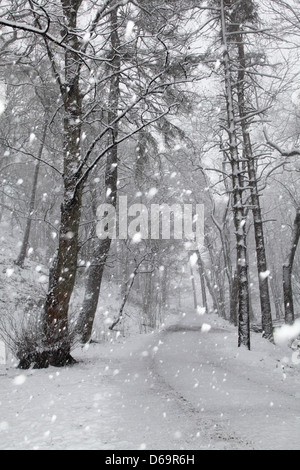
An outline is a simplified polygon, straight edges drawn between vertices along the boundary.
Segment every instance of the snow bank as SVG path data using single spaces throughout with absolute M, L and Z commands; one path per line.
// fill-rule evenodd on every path
M 300 319 L 299 319 L 295 321 L 294 325 L 285 325 L 275 330 L 274 337 L 275 343 L 278 345 L 285 345 L 294 340 L 300 335 Z

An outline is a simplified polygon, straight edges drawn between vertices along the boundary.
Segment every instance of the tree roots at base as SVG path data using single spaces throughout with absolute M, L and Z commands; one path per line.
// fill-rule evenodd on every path
M 51 366 L 60 368 L 63 367 L 75 365 L 78 362 L 71 356 L 70 352 L 67 352 L 62 349 L 60 349 L 50 352 L 44 352 L 25 355 L 21 358 L 19 363 L 18 368 L 23 370 L 27 370 L 33 367 L 33 369 L 45 369 Z

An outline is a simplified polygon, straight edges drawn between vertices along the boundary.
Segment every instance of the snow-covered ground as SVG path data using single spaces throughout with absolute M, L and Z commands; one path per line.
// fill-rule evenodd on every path
M 137 335 L 126 340 L 119 338 L 113 342 L 91 346 L 87 349 L 74 351 L 79 364 L 71 368 L 21 372 L 12 367 L 0 366 L 0 449 L 93 449 L 126 450 L 145 449 L 154 450 L 227 449 L 300 449 L 300 443 L 300 366 L 292 357 L 293 351 L 286 347 L 273 346 L 258 335 L 253 335 L 253 351 L 237 350 L 236 329 L 214 316 L 201 317 L 190 311 L 172 317 L 161 331 L 148 335 Z M 203 324 L 212 326 L 202 328 Z

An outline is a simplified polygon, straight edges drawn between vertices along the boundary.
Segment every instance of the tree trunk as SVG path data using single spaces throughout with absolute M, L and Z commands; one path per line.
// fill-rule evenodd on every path
M 88 342 L 91 337 L 96 313 L 98 306 L 99 298 L 103 276 L 105 266 L 109 253 L 112 241 L 109 237 L 107 239 L 97 241 L 94 251 L 92 265 L 89 271 L 84 301 L 83 303 L 81 323 L 81 339 L 83 343 Z M 111 79 L 109 97 L 110 109 L 108 115 L 108 126 L 118 118 L 118 110 L 120 94 L 120 71 L 121 67 L 120 46 L 120 41 L 118 33 L 118 8 L 116 7 L 111 13 L 111 61 L 110 65 L 113 75 Z M 118 160 L 118 147 L 114 146 L 108 154 L 107 159 L 105 179 L 106 199 L 106 203 L 116 207 L 117 203 Z M 112 141 L 116 141 L 118 137 L 119 127 L 118 123 L 112 125 Z
M 221 16 L 223 51 L 225 74 L 225 94 L 227 106 L 228 128 L 229 143 L 231 160 L 233 191 L 233 210 L 236 235 L 237 258 L 239 286 L 239 336 L 238 343 L 239 347 L 243 345 L 250 349 L 251 345 L 250 338 L 250 325 L 249 302 L 247 251 L 247 243 L 246 220 L 243 199 L 243 183 L 241 174 L 238 149 L 237 126 L 234 105 L 233 81 L 227 37 L 228 33 L 227 28 L 224 0 L 221 0 Z
M 88 272 L 88 276 L 84 299 L 83 303 L 81 319 L 80 323 L 81 341 L 84 344 L 90 341 L 93 331 L 93 327 L 98 306 L 104 271 L 111 245 L 112 240 L 108 238 L 105 240 L 97 241 L 94 250 L 92 260 L 92 264 Z
M 198 265 L 200 278 L 201 287 L 202 299 L 202 303 L 203 309 L 204 307 L 207 314 L 209 310 L 208 307 L 208 306 L 206 290 L 205 275 L 205 269 L 201 254 L 199 250 L 197 253 L 196 251 L 198 261 Z
M 81 48 L 77 35 L 70 33 L 76 31 L 77 25 L 78 10 L 82 0 L 74 0 L 71 5 L 70 0 L 61 0 L 62 2 L 65 23 L 69 33 L 68 44 L 73 48 L 65 50 L 65 85 L 63 89 L 64 110 L 65 114 L 64 123 L 64 199 L 61 208 L 61 220 L 58 251 L 55 266 L 53 270 L 52 280 L 45 304 L 45 330 L 46 364 L 61 367 L 74 362 L 70 354 L 72 338 L 69 333 L 68 316 L 70 299 L 75 285 L 77 266 L 79 229 L 81 216 L 82 198 L 83 185 L 77 186 L 81 175 L 77 173 L 81 163 L 82 99 L 79 86 L 81 63 L 76 52 Z
M 243 138 L 244 154 L 247 164 L 251 197 L 255 236 L 259 285 L 260 299 L 262 318 L 262 325 L 263 335 L 272 342 L 273 340 L 273 327 L 269 285 L 269 276 L 266 275 L 267 271 L 267 262 L 263 222 L 257 179 L 257 171 L 255 165 L 255 159 L 253 152 L 249 129 L 248 116 L 245 93 L 245 74 L 247 65 L 245 56 L 244 39 L 240 26 L 236 25 L 237 34 L 236 38 L 239 58 L 238 62 L 239 66 L 238 79 L 238 93 L 239 113 L 241 120 L 241 126 Z
M 213 306 L 214 313 L 216 313 L 220 316 L 222 316 L 222 313 L 221 308 L 219 305 L 218 297 L 217 296 L 214 288 L 211 283 L 211 279 L 210 279 L 208 274 L 205 270 L 205 279 L 208 290 L 211 297 L 212 298 Z
M 285 316 L 285 320 L 286 324 L 292 325 L 295 320 L 294 306 L 293 291 L 293 269 L 295 257 L 299 241 L 300 233 L 300 208 L 297 208 L 297 212 L 293 227 L 292 236 L 292 241 L 289 253 L 287 257 L 286 261 L 283 266 L 283 284 L 284 294 Z
M 230 235 L 230 231 L 228 227 L 228 219 L 227 221 L 230 205 L 230 201 L 229 199 L 227 207 L 224 214 L 222 224 L 217 221 L 213 212 L 211 215 L 212 220 L 219 232 L 221 242 L 222 246 L 222 250 L 226 275 L 228 282 L 230 292 L 232 289 L 232 270 L 233 272 L 231 257 Z M 230 191 L 229 186 L 225 191 Z
M 239 283 L 238 274 L 236 270 L 235 272 L 232 281 L 232 289 L 230 293 L 230 322 L 236 326 L 238 326 L 238 301 Z
M 282 305 L 282 299 L 279 293 L 279 289 L 275 268 L 273 265 L 272 270 L 272 275 L 270 278 L 270 284 L 274 302 L 276 314 L 276 320 L 280 321 L 283 316 Z
M 165 309 L 168 303 L 169 282 L 169 275 L 168 268 L 166 265 L 161 273 L 162 278 L 161 281 L 161 300 L 162 308 Z
M 214 308 L 217 312 L 220 317 L 225 318 L 226 316 L 225 306 L 224 299 L 224 292 L 225 286 L 221 283 L 220 274 L 219 264 L 216 260 L 214 254 L 215 256 L 215 251 L 209 236 L 209 234 L 206 234 L 206 242 L 208 251 L 210 256 L 212 269 L 211 270 L 211 280 L 205 270 L 205 274 L 206 282 L 208 289 L 213 300 Z
M 45 307 L 46 321 L 45 330 L 49 355 L 49 364 L 55 366 L 64 366 L 72 361 L 70 356 L 71 340 L 68 324 L 68 315 L 70 299 L 75 285 L 77 266 L 78 244 L 78 235 L 81 212 L 81 206 L 82 190 L 77 192 L 76 198 L 68 203 L 64 203 L 62 207 L 62 214 L 58 253 L 55 266 L 53 271 L 52 282 L 46 301 Z
M 153 314 L 152 310 L 153 300 L 153 277 L 149 264 L 146 267 L 147 273 L 144 275 L 145 279 L 143 299 L 143 320 L 144 332 L 147 333 L 149 327 L 150 329 L 153 325 Z
M 189 260 L 190 267 L 191 279 L 193 295 L 194 302 L 194 306 L 195 310 L 197 310 L 198 304 L 197 295 L 195 279 L 192 265 Z
M 262 328 L 264 336 L 273 342 L 273 326 L 271 304 L 269 286 L 269 277 L 267 274 L 268 270 L 265 245 L 264 230 L 257 184 L 257 179 L 256 170 L 254 164 L 254 159 L 250 157 L 248 160 L 248 167 L 251 191 L 251 196 L 253 209 L 254 227 L 256 244 L 257 262 L 259 285 L 260 298 L 262 318 Z
M 42 137 L 41 144 L 38 154 L 38 160 L 35 165 L 35 169 L 32 184 L 32 190 L 30 202 L 29 207 L 29 211 L 25 229 L 24 235 L 20 252 L 15 264 L 23 269 L 24 264 L 27 254 L 29 243 L 32 221 L 32 216 L 34 212 L 35 208 L 37 188 L 40 168 L 40 160 L 41 160 L 45 143 L 48 125 L 45 123 Z

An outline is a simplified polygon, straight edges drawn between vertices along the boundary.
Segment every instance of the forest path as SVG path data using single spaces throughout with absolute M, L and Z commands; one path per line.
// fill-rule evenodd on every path
M 143 337 L 141 344 L 135 344 L 129 355 L 129 362 L 126 361 L 126 353 L 123 358 L 119 377 L 120 385 L 125 382 L 126 388 L 122 387 L 121 404 L 130 412 L 125 421 L 130 422 L 133 414 L 138 414 L 140 418 L 132 420 L 137 427 L 138 435 L 144 437 L 143 441 L 149 449 L 247 449 L 252 447 L 231 430 L 227 422 L 222 420 L 218 414 L 209 412 L 202 408 L 203 403 L 208 399 L 207 394 L 202 396 L 200 389 L 196 396 L 191 397 L 189 392 L 195 390 L 195 381 L 187 376 L 194 372 L 190 349 L 186 349 L 185 344 L 193 348 L 191 337 L 199 339 L 202 335 L 200 318 L 190 314 L 185 320 L 170 326 L 163 331 L 155 334 L 146 341 Z M 206 366 L 208 374 L 212 374 L 212 366 L 209 362 Z M 215 328 L 213 332 L 222 333 L 225 331 Z M 135 430 L 131 430 L 128 435 L 134 435 Z M 198 367 L 201 360 L 198 356 Z
M 51 368 L 46 371 L 29 371 L 23 374 L 12 368 L 0 368 L 0 449 L 92 449 L 125 450 L 139 449 L 162 450 L 281 448 L 299 448 L 299 401 L 296 397 L 299 387 L 299 373 L 283 381 L 283 371 L 275 366 L 273 346 L 264 341 L 259 353 L 237 350 L 235 330 L 215 317 L 200 317 L 192 312 L 161 331 L 147 336 L 141 335 L 122 342 L 92 346 L 84 351 L 78 350 L 75 355 L 81 362 L 74 367 L 59 370 Z M 210 323 L 211 328 L 202 329 L 203 322 Z M 261 360 L 265 355 L 271 359 Z
M 181 323 L 177 323 L 161 332 L 145 337 L 135 338 L 134 342 L 130 342 L 112 349 L 110 358 L 112 367 L 117 369 L 111 371 L 115 377 L 114 383 L 119 391 L 119 398 L 113 407 L 120 420 L 115 439 L 126 433 L 119 443 L 119 449 L 137 449 L 141 448 L 166 450 L 219 449 L 235 449 L 250 448 L 247 444 L 231 432 L 226 423 L 220 424 L 218 416 L 208 416 L 202 412 L 199 405 L 188 400 L 186 395 L 177 384 L 178 374 L 171 372 L 178 364 L 177 360 L 179 356 L 182 362 L 187 364 L 189 359 L 183 349 L 177 347 L 177 339 L 173 336 L 174 331 L 184 331 L 188 340 L 190 332 L 195 333 L 195 328 Z M 198 318 L 197 333 L 201 337 L 201 324 Z
M 210 436 L 213 442 L 226 448 L 283 449 L 300 449 L 299 365 L 295 370 L 289 364 L 291 359 L 282 356 L 283 352 L 256 334 L 252 336 L 253 346 L 252 351 L 237 348 L 237 333 L 233 327 L 215 317 L 206 316 L 199 320 L 199 316 L 191 313 L 184 317 L 179 324 L 171 326 L 164 332 L 159 354 L 159 362 L 156 358 L 156 369 L 171 387 L 175 389 L 200 415 L 202 424 L 207 422 L 206 436 Z

